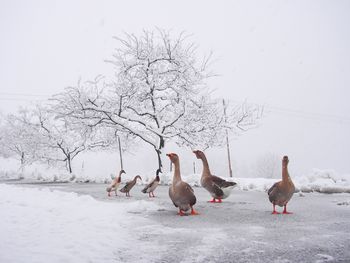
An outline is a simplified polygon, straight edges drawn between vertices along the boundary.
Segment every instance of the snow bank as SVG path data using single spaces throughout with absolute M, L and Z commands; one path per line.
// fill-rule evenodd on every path
M 350 179 L 335 179 L 335 177 L 324 177 L 330 173 L 324 172 L 318 175 L 319 171 L 318 170 L 317 175 L 314 172 L 309 175 L 303 176 L 297 176 L 292 179 L 296 188 L 296 191 L 307 192 L 333 193 L 350 193 Z M 242 190 L 249 190 L 266 191 L 276 182 L 280 180 L 280 179 L 253 178 L 234 178 L 234 181 L 238 183 L 238 187 Z
M 145 245 L 139 243 L 137 236 L 137 230 L 133 231 L 135 225 L 146 225 L 150 223 L 143 217 L 132 217 L 132 212 L 142 212 L 161 209 L 154 203 L 149 204 L 145 201 L 131 202 L 127 204 L 123 203 L 111 203 L 98 201 L 89 196 L 44 189 L 23 188 L 15 186 L 0 184 L 0 262 L 71 262 L 123 262 L 123 258 L 132 246 L 141 247 Z M 138 261 L 130 257 L 128 261 Z
M 237 188 L 241 190 L 247 191 L 251 190 L 262 191 L 266 191 L 277 181 L 279 181 L 277 179 L 257 178 L 234 178 L 233 181 L 237 183 Z
M 182 174 L 181 176 L 183 181 L 185 181 L 192 186 L 201 186 L 200 182 L 201 176 L 201 174 Z M 173 177 L 173 173 L 167 173 L 160 175 L 161 183 L 166 185 L 170 185 L 172 182 Z
M 338 175 L 335 171 L 331 170 L 325 170 L 313 169 L 310 173 L 304 176 L 291 176 L 296 188 L 296 191 L 307 192 L 334 193 L 350 193 L 350 175 Z M 223 177 L 225 180 L 237 182 L 237 189 L 248 191 L 250 190 L 263 191 L 267 191 L 273 184 L 282 179 L 254 178 L 237 178 Z M 193 186 L 200 186 L 200 174 L 191 174 L 189 175 L 182 175 L 183 180 L 184 180 Z M 168 173 L 161 177 L 162 184 L 171 184 L 172 178 L 172 174 Z
M 64 172 L 53 170 L 46 170 L 40 171 L 36 170 L 29 172 L 20 172 L 12 170 L 8 170 L 10 171 L 0 171 L 0 180 L 14 180 L 19 179 L 17 180 L 23 179 L 34 180 L 46 182 L 67 182 L 74 181 L 76 178 L 75 174 L 71 174 Z
M 115 178 L 116 174 L 103 174 L 87 175 L 83 173 L 77 174 L 71 173 L 73 174 L 68 173 L 68 172 L 56 169 L 43 169 L 39 170 L 37 169 L 31 170 L 33 171 L 20 172 L 12 170 L 4 171 L 0 171 L 0 180 L 17 180 L 21 179 L 34 180 L 42 182 L 66 182 L 89 183 L 104 183 L 108 184 Z M 143 182 L 138 181 L 137 184 L 144 184 L 148 182 L 149 178 L 155 179 L 153 173 L 150 173 L 145 176 L 141 175 Z M 127 174 L 122 174 L 122 180 L 125 182 L 134 179 L 135 174 Z
M 296 191 L 309 192 L 332 193 L 350 193 L 350 175 L 341 175 L 332 170 L 324 170 L 314 169 L 306 175 L 300 176 L 296 176 L 292 175 L 292 179 L 296 187 Z M 60 172 L 40 172 L 36 171 L 34 172 L 20 175 L 15 172 L 0 172 L 0 179 L 15 179 L 22 178 L 50 182 L 71 182 L 110 183 L 114 175 L 78 176 Z M 275 182 L 281 179 L 253 178 L 239 178 L 221 177 L 227 180 L 236 182 L 238 189 L 247 191 L 251 190 L 262 191 L 267 191 Z M 195 187 L 200 186 L 200 182 L 201 174 L 182 174 L 183 180 Z M 146 184 L 155 178 L 154 172 L 149 172 L 144 174 L 140 174 L 142 178 L 142 182 L 138 180 L 137 184 Z M 168 185 L 172 183 L 173 172 L 160 174 L 161 184 Z M 122 184 L 134 178 L 135 175 L 127 174 L 123 174 L 122 179 Z
M 325 170 L 313 169 L 310 173 L 304 176 L 291 176 L 296 188 L 296 191 L 307 192 L 334 193 L 350 193 L 350 175 L 338 175 L 335 171 L 331 170 Z M 222 177 L 223 179 L 236 182 L 238 189 L 247 191 L 251 190 L 262 191 L 267 191 L 273 184 L 282 179 L 254 178 L 238 178 Z M 191 174 L 189 175 L 182 175 L 183 180 L 184 180 L 193 186 L 200 186 L 200 174 Z M 161 177 L 162 184 L 171 184 L 172 178 L 172 174 L 168 173 Z
M 292 176 L 292 179 L 296 188 L 296 191 L 307 192 L 334 193 L 350 193 L 350 175 L 338 175 L 335 171 L 331 170 L 325 170 L 313 169 L 309 174 L 302 176 Z M 254 178 L 234 178 L 233 182 L 234 181 L 238 183 L 238 188 L 242 190 L 248 190 L 267 191 L 273 184 L 281 179 Z
M 23 178 L 22 174 L 11 170 L 9 171 L 0 171 L 0 178 L 1 180 L 14 179 L 23 179 Z
M 297 177 L 293 178 L 293 180 L 297 189 L 303 192 L 310 192 L 314 191 L 324 193 L 341 193 L 343 192 L 350 193 L 350 175 L 338 175 L 335 171 L 331 170 L 325 170 L 313 169 L 312 172 L 305 176 Z

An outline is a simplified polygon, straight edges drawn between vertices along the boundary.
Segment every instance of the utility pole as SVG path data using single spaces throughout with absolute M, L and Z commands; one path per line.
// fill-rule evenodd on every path
M 227 155 L 228 155 L 229 172 L 230 177 L 234 176 L 232 174 L 231 158 L 230 155 L 230 148 L 228 134 L 227 128 L 225 128 L 226 136 Z M 227 122 L 226 107 L 225 100 L 223 99 L 224 115 L 225 120 L 225 124 L 227 124 Z
M 194 161 L 193 163 L 193 167 L 194 175 L 196 172 L 196 166 Z
M 119 148 L 120 160 L 121 170 L 123 170 L 123 166 L 122 153 L 120 139 L 121 138 L 117 135 L 118 142 Z

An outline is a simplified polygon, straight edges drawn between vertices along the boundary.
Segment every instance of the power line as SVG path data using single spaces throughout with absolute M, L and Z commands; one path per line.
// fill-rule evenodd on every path
M 0 100 L 5 101 L 25 101 L 29 102 L 34 101 L 42 101 L 45 99 L 37 99 L 21 98 L 1 98 L 0 96 Z
M 272 106 L 267 105 L 267 107 L 268 107 L 275 110 L 284 111 L 288 112 L 301 114 L 312 115 L 324 117 L 333 118 L 344 118 L 346 119 L 348 117 L 344 116 L 336 115 L 332 114 L 328 114 L 313 112 L 309 112 L 295 109 L 285 108 L 280 107 Z M 350 118 L 349 119 L 350 121 Z
M 42 94 L 38 94 L 24 93 L 12 93 L 4 92 L 0 92 L 0 95 L 8 96 L 27 97 L 47 97 L 52 96 L 48 94 L 46 95 Z
M 0 100 L 5 101 L 25 101 L 29 102 L 36 101 L 42 101 L 50 97 L 51 95 L 38 94 L 28 93 L 16 93 L 4 92 L 0 92 Z
M 309 120 L 320 121 L 334 122 L 344 124 L 350 124 L 350 116 L 342 116 L 333 114 L 329 114 L 314 112 L 305 111 L 297 109 L 280 107 L 275 105 L 258 103 L 254 102 L 250 103 L 255 104 L 265 108 L 266 112 L 270 112 L 288 114 L 293 116 L 295 117 L 307 119 Z M 248 101 L 244 101 L 230 100 L 232 101 L 240 104 L 245 103 Z
M 309 119 L 321 121 L 329 121 L 341 123 L 350 123 L 350 117 L 331 114 L 328 114 L 313 112 L 304 111 L 295 109 L 285 108 L 275 106 L 267 105 L 265 106 L 268 111 L 269 109 L 274 112 L 281 113 L 285 113 L 299 117 L 306 119 Z

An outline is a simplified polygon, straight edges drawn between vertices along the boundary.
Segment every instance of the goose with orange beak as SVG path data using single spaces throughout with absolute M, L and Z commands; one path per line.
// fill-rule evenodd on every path
M 180 172 L 180 167 L 179 158 L 177 154 L 173 153 L 166 154 L 174 165 L 174 170 L 173 181 L 169 188 L 169 194 L 170 198 L 175 206 L 179 209 L 178 215 L 183 216 L 187 210 L 191 210 L 191 215 L 198 215 L 198 214 L 193 207 L 196 203 L 196 198 L 194 194 L 194 191 L 191 186 L 182 180 Z
M 288 156 L 284 156 L 282 160 L 282 181 L 277 182 L 268 190 L 268 194 L 270 202 L 273 204 L 273 210 L 272 214 L 278 214 L 280 213 L 276 211 L 275 206 L 277 205 L 281 207 L 284 206 L 283 214 L 290 214 L 292 213 L 287 211 L 287 203 L 289 202 L 293 195 L 295 190 L 295 187 L 289 175 L 288 169 L 288 165 L 289 161 Z

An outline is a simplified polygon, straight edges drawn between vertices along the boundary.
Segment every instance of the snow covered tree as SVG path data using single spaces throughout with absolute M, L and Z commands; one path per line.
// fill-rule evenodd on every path
M 1 120 L 0 129 L 0 156 L 7 158 L 12 158 L 16 159 L 20 161 L 20 168 L 23 173 L 23 171 L 25 166 L 30 164 L 35 161 L 35 153 L 38 148 L 37 142 L 38 138 L 37 133 L 33 129 L 29 129 L 27 125 L 21 121 L 15 116 L 15 115 L 11 114 L 6 116 L 2 116 Z M 26 110 L 20 110 L 20 114 L 24 116 L 28 115 Z
M 188 37 L 183 33 L 174 39 L 166 32 L 161 29 L 155 32 L 145 31 L 138 37 L 132 34 L 126 34 L 124 38 L 116 38 L 120 44 L 109 63 L 113 64 L 115 68 L 115 75 L 110 81 L 100 77 L 90 82 L 80 83 L 75 87 L 70 87 L 52 99 L 56 113 L 61 118 L 83 121 L 89 127 L 100 126 L 115 126 L 119 132 L 128 134 L 152 147 L 157 155 L 159 170 L 162 166 L 161 154 L 166 141 L 173 140 L 179 145 L 198 146 L 206 147 L 221 143 L 224 129 L 237 132 L 255 126 L 257 117 L 260 117 L 260 108 L 256 106 L 241 105 L 228 109 L 227 119 L 225 123 L 221 101 L 211 99 L 211 94 L 205 84 L 205 80 L 212 75 L 208 70 L 209 56 L 200 61 L 197 58 L 197 46 L 192 42 L 188 41 Z
M 64 163 L 69 173 L 72 173 L 72 162 L 77 155 L 83 151 L 99 147 L 105 147 L 111 144 L 110 140 L 111 136 L 107 140 L 98 135 L 96 131 L 86 126 L 76 125 L 54 115 L 49 108 L 42 106 L 38 106 L 34 109 L 30 110 L 22 110 L 16 115 L 12 115 L 9 119 L 9 125 L 15 128 L 18 126 L 23 127 L 24 135 L 22 136 L 14 135 L 19 142 L 22 148 L 27 149 L 31 149 L 30 154 L 32 162 L 38 162 L 45 163 L 49 165 L 53 165 L 59 163 Z

